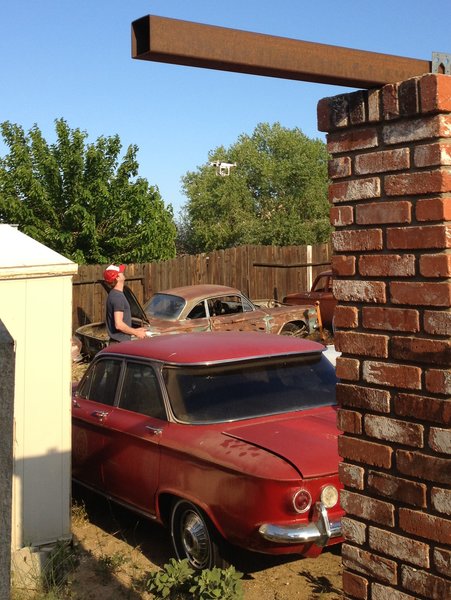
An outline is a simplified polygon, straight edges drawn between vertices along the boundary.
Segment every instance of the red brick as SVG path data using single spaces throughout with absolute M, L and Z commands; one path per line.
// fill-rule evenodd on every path
M 365 432 L 368 436 L 382 440 L 394 442 L 404 445 L 419 447 L 424 447 L 424 426 L 417 424 L 381 416 L 367 414 L 364 418 Z
M 381 585 L 382 584 L 374 583 L 371 585 L 372 600 L 416 600 L 416 597 L 399 591 L 393 588 Z
M 336 332 L 334 340 L 336 349 L 342 353 L 378 357 L 388 357 L 388 336 L 377 334 L 371 334 L 357 333 L 346 331 Z
M 411 202 L 407 201 L 384 202 L 384 201 L 357 205 L 356 210 L 356 223 L 360 225 L 388 224 L 401 223 L 411 223 Z
M 418 332 L 420 328 L 419 321 L 419 312 L 413 309 L 409 309 L 377 307 L 363 307 L 362 312 L 362 324 L 365 329 L 380 329 L 386 331 L 393 331 Z
M 384 282 L 376 281 L 339 280 L 334 280 L 333 287 L 334 295 L 339 301 L 352 302 L 383 303 L 382 304 L 386 302 L 386 285 Z
M 366 120 L 366 99 L 367 95 L 366 91 L 359 90 L 355 92 L 348 94 L 348 104 L 350 124 L 355 125 L 364 124 Z
M 445 249 L 451 247 L 451 228 L 445 225 L 428 225 L 430 226 L 387 228 L 387 248 L 390 249 Z
M 338 472 L 340 481 L 342 482 L 344 486 L 362 490 L 364 487 L 364 476 L 365 470 L 361 467 L 354 465 L 347 464 L 342 462 L 339 466 Z
M 356 260 L 354 256 L 338 255 L 334 255 L 332 258 L 332 270 L 335 275 L 340 276 L 351 276 L 355 275 L 355 268 Z
M 428 391 L 433 393 L 451 395 L 451 373 L 450 369 L 444 370 L 431 369 L 426 371 L 425 378 L 425 384 Z
M 435 566 L 438 572 L 446 576 L 451 580 L 451 551 L 443 548 L 435 548 L 433 553 L 434 561 Z
M 451 137 L 451 117 L 448 115 L 438 115 L 429 117 L 416 119 L 401 120 L 395 123 L 384 125 L 382 133 L 383 142 L 388 145 L 425 140 L 442 137 L 447 138 Z
M 385 530 L 374 527 L 369 527 L 369 544 L 371 549 L 375 551 L 399 560 L 425 568 L 429 568 L 429 546 L 422 542 Z
M 424 277 L 442 277 L 451 278 L 451 254 L 435 254 L 433 255 L 424 255 L 420 257 L 420 274 Z
M 373 229 L 371 230 L 362 230 L 336 231 L 332 233 L 332 241 L 333 247 L 336 252 L 340 252 L 377 250 L 381 250 L 383 246 L 382 231 L 379 229 Z
M 449 544 L 451 537 L 451 521 L 419 511 L 406 508 L 399 508 L 399 524 L 401 529 L 406 532 L 421 538 L 432 540 L 439 543 Z
M 332 206 L 330 209 L 330 223 L 335 227 L 342 227 L 353 224 L 354 220 L 354 211 L 353 207 L 347 206 Z
M 451 429 L 444 429 L 435 427 L 431 427 L 429 434 L 429 445 L 431 449 L 438 453 L 451 454 Z
M 390 393 L 385 390 L 381 390 L 355 385 L 339 383 L 336 385 L 337 399 L 341 406 L 357 408 L 362 408 L 377 412 L 386 413 L 390 412 Z
M 445 282 L 441 283 L 425 282 L 392 282 L 390 285 L 390 294 L 392 303 L 397 304 L 404 304 L 418 306 L 426 306 L 447 307 L 451 306 L 451 284 Z
M 360 576 L 345 570 L 342 575 L 343 590 L 345 594 L 351 596 L 360 600 L 366 600 L 368 597 L 368 580 Z
M 388 120 L 393 119 L 399 117 L 398 87 L 397 83 L 385 85 L 382 89 L 382 107 L 383 119 Z
M 344 435 L 338 437 L 338 445 L 339 453 L 343 458 L 369 465 L 390 469 L 392 460 L 393 449 L 388 446 L 350 437 Z
M 346 513 L 371 521 L 391 527 L 395 525 L 395 507 L 390 503 L 379 500 L 363 495 L 359 493 L 346 490 L 342 490 L 341 495 L 341 505 Z
M 436 143 L 419 146 L 416 147 L 414 153 L 414 163 L 417 167 L 440 166 L 451 165 L 451 144 L 444 144 L 437 142 Z
M 398 254 L 382 255 L 362 255 L 359 259 L 359 273 L 363 276 L 375 277 L 379 276 L 386 277 L 410 277 L 415 275 L 415 256 L 412 254 L 406 254 L 402 255 Z
M 359 368 L 360 362 L 356 359 L 346 358 L 341 356 L 337 357 L 336 364 L 336 374 L 339 379 L 353 381 L 358 381 L 360 377 L 359 372 Z
M 332 133 L 328 136 L 327 145 L 328 152 L 332 155 L 358 150 L 377 147 L 378 143 L 377 129 L 372 127 L 369 128 L 361 129 L 353 129 L 343 132 Z
M 451 362 L 451 340 L 446 340 L 430 339 L 415 337 L 399 337 L 395 336 L 391 338 L 390 355 L 394 358 L 404 360 L 435 365 L 444 365 L 448 366 Z
M 431 311 L 425 310 L 424 315 L 424 325 L 425 331 L 431 334 L 438 335 L 451 335 L 451 312 L 447 311 Z M 450 306 L 449 304 L 444 306 Z
M 385 386 L 390 386 L 398 388 L 417 389 L 421 389 L 421 376 L 422 372 L 420 368 L 414 366 L 408 365 L 393 364 L 374 361 L 365 361 L 363 364 L 363 380 L 367 382 Z
M 371 178 L 350 180 L 351 181 L 336 182 L 329 185 L 329 202 L 338 203 L 359 200 L 371 199 L 380 197 L 381 193 L 380 179 L 376 176 Z M 440 192 L 445 190 L 436 190 Z
M 419 570 L 415 568 L 404 565 L 401 570 L 401 580 L 404 588 L 415 593 L 415 598 L 422 597 L 432 600 L 444 600 L 451 597 L 451 582 L 436 576 L 429 572 Z
M 416 206 L 416 217 L 418 221 L 447 221 L 451 220 L 451 198 L 431 198 L 429 199 L 422 199 L 417 201 Z
M 369 470 L 368 479 L 367 491 L 373 494 L 390 498 L 400 502 L 424 508 L 426 507 L 426 495 L 427 487 L 424 483 L 420 483 L 376 471 Z
M 338 429 L 345 432 L 353 434 L 362 434 L 362 416 L 359 412 L 349 410 L 339 409 L 337 416 L 337 423 Z
M 449 467 L 449 460 L 428 455 L 415 451 L 396 450 L 396 462 L 398 470 L 405 475 L 415 477 L 429 481 L 451 485 L 451 471 Z
M 422 113 L 431 113 L 443 111 L 451 111 L 451 78 L 448 76 L 440 74 L 428 74 L 421 77 L 419 81 L 419 85 L 421 108 Z
M 380 89 L 372 89 L 367 91 L 368 113 L 368 122 L 380 121 L 381 115 L 382 94 Z
M 317 125 L 319 131 L 326 132 L 330 131 L 330 113 L 331 109 L 330 102 L 330 98 L 321 98 L 317 105 Z
M 411 417 L 424 421 L 447 425 L 451 423 L 451 402 L 437 398 L 404 393 L 399 393 L 395 395 L 394 404 L 395 413 L 400 416 Z
M 399 83 L 398 93 L 399 105 L 399 110 L 400 116 L 411 116 L 419 114 L 419 101 L 418 78 L 412 78 Z
M 431 171 L 412 172 L 403 174 L 389 175 L 385 176 L 384 183 L 384 187 L 385 193 L 389 196 L 397 196 L 416 195 L 451 191 L 451 173 L 438 169 Z M 376 196 L 361 196 L 361 198 L 369 198 Z
M 345 543 L 342 547 L 342 559 L 344 568 L 352 570 L 361 573 L 366 576 L 373 577 L 377 580 L 392 584 L 397 584 L 397 565 L 395 561 L 386 559 L 379 555 L 371 553 Z
M 363 523 L 354 519 L 347 517 L 343 517 L 342 520 L 343 536 L 346 541 L 359 545 L 364 545 L 366 541 L 366 537 L 367 526 Z
M 344 306 L 338 305 L 335 310 L 334 317 L 334 321 L 335 327 L 352 328 L 356 328 L 358 325 L 358 312 L 357 308 L 348 306 Z
M 410 166 L 410 151 L 407 147 L 398 149 L 374 152 L 357 155 L 355 158 L 355 174 L 362 175 L 380 173 L 399 170 L 407 170 Z
M 442 513 L 446 515 L 451 515 L 451 491 L 440 488 L 434 487 L 431 491 L 431 498 L 432 508 L 437 512 Z
M 329 178 L 334 179 L 340 178 L 347 177 L 351 175 L 351 160 L 349 156 L 344 156 L 330 159 L 328 163 L 328 172 Z

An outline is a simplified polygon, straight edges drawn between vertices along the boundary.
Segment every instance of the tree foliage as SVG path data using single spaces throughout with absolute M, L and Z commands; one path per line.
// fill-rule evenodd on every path
M 209 153 L 209 162 L 194 172 L 189 172 L 182 178 L 183 190 L 188 199 L 179 224 L 179 244 L 190 252 L 201 252 L 247 244 L 267 244 L 272 245 L 311 244 L 327 241 L 330 236 L 327 165 L 327 148 L 321 140 L 307 138 L 298 127 L 293 129 L 284 128 L 278 123 L 271 125 L 261 122 L 251 135 L 242 134 L 230 148 L 219 147 Z M 236 163 L 229 176 L 219 177 L 209 163 L 216 161 Z
M 120 161 L 121 143 L 118 136 L 100 137 L 94 143 L 86 144 L 87 133 L 78 129 L 71 130 L 64 119 L 55 120 L 56 143 L 49 145 L 36 125 L 26 134 L 21 126 L 7 122 L 1 123 L 1 134 L 10 152 L 4 157 L 0 157 L 0 222 L 19 225 L 19 229 L 31 237 L 79 264 L 101 264 L 109 262 L 125 262 L 132 263 L 171 258 L 175 255 L 175 243 L 176 231 L 171 207 L 166 208 L 157 188 L 150 185 L 145 178 L 138 177 L 137 146 L 131 144 Z

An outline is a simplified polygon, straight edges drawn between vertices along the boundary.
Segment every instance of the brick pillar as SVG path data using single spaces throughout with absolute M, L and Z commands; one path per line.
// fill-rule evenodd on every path
M 334 227 L 332 264 L 336 275 L 334 289 L 338 302 L 335 320 L 337 349 L 343 352 L 337 363 L 339 412 L 337 421 L 343 434 L 339 439 L 341 481 L 344 485 L 341 502 L 347 514 L 344 520 L 343 581 L 345 597 L 373 600 L 410 600 L 416 598 L 451 599 L 451 439 L 449 426 L 451 419 L 451 282 L 451 76 L 428 74 L 380 89 L 355 92 L 321 100 L 318 105 L 319 130 L 328 132 L 331 220 Z

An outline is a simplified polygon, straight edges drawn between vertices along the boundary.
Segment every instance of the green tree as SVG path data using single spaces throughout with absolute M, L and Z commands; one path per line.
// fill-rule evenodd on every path
M 166 209 L 157 187 L 149 185 L 146 179 L 138 177 L 137 146 L 131 144 L 120 161 L 121 143 L 118 136 L 100 137 L 94 143 L 86 144 L 87 133 L 78 129 L 71 130 L 63 118 L 55 121 L 56 143 L 49 145 L 36 124 L 27 133 L 18 125 L 7 122 L 1 123 L 1 135 L 10 152 L 0 160 L 0 222 L 18 225 L 20 230 L 45 245 L 80 264 L 102 264 L 108 262 L 138 263 L 175 257 L 176 230 L 171 206 Z
M 327 165 L 327 148 L 321 140 L 307 138 L 298 127 L 293 129 L 284 128 L 278 123 L 271 125 L 261 122 L 251 135 L 242 134 L 230 148 L 219 147 L 209 153 L 209 162 L 194 172 L 189 172 L 182 178 L 183 190 L 188 199 L 181 216 L 178 242 L 180 247 L 190 252 L 201 252 L 247 244 L 267 244 L 282 245 L 319 243 L 327 241 L 330 235 Z M 216 161 L 236 163 L 229 176 L 217 176 L 216 171 L 209 163 Z

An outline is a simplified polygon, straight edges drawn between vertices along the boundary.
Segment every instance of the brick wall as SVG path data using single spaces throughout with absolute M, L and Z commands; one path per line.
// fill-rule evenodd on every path
M 341 502 L 347 514 L 344 521 L 343 582 L 345 597 L 374 600 L 409 600 L 415 598 L 451 599 L 451 460 L 451 380 L 450 363 L 451 351 L 451 76 L 428 74 L 376 90 L 355 92 L 321 100 L 318 106 L 319 130 L 328 132 L 331 220 L 336 229 L 333 238 L 333 267 L 336 274 L 335 293 L 339 303 L 336 314 L 336 345 L 343 355 L 337 361 L 339 413 L 341 466 L 339 475 L 345 487 Z

